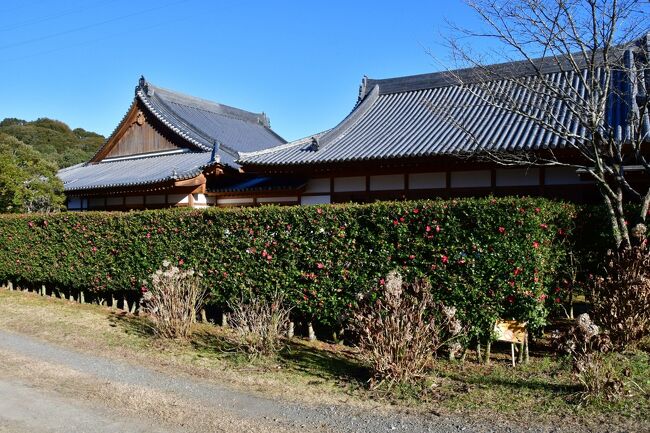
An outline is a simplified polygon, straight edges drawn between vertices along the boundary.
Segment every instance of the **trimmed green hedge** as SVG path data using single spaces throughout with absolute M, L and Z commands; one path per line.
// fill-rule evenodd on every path
M 0 216 L 0 279 L 88 291 L 104 296 L 113 293 L 134 298 L 142 288 L 144 280 L 167 259 L 203 273 L 206 286 L 211 292 L 210 302 L 220 308 L 247 288 L 263 295 L 279 290 L 284 291 L 298 317 L 332 327 L 340 325 L 361 294 L 383 284 L 383 276 L 397 267 L 410 279 L 426 275 L 440 300 L 457 307 L 461 317 L 471 324 L 475 335 L 489 332 L 489 324 L 497 317 L 527 320 L 534 329 L 543 325 L 549 308 L 558 296 L 556 282 L 566 256 L 576 210 L 573 205 L 536 198 L 485 198 L 442 201 L 384 202 L 365 205 L 347 205 L 194 210 L 178 209 L 124 213 L 65 213 L 53 215 Z

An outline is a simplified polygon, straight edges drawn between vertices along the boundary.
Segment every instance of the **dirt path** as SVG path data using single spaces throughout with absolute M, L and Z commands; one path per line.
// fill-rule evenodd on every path
M 300 431 L 329 432 L 480 432 L 557 431 L 553 428 L 516 428 L 501 424 L 489 425 L 448 417 L 375 413 L 338 406 L 305 406 L 257 396 L 223 386 L 208 384 L 159 372 L 144 366 L 134 365 L 73 351 L 20 334 L 0 330 L 0 432 L 183 432 L 187 431 L 220 432 L 291 432 Z

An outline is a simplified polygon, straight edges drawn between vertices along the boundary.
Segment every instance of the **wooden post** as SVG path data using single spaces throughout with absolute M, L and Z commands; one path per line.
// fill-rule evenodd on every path
M 290 339 L 294 337 L 294 322 L 289 322 L 287 334 L 287 337 Z
M 314 331 L 313 326 L 311 322 L 309 322 L 308 325 L 308 337 L 309 341 L 316 341 L 317 339 Z
M 529 362 L 529 339 L 528 334 L 526 334 L 524 342 L 525 354 L 524 359 L 524 361 L 527 365 Z

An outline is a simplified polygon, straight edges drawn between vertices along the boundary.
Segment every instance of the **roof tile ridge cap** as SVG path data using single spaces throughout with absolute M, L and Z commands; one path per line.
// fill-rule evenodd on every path
M 255 113 L 240 109 L 236 107 L 229 106 L 224 104 L 218 104 L 233 110 L 239 110 L 248 113 L 252 115 L 250 119 L 246 118 L 238 117 L 237 116 L 211 110 L 202 107 L 191 105 L 176 101 L 171 101 L 174 103 L 179 105 L 213 114 L 219 116 L 234 120 L 236 120 L 254 125 L 264 127 L 270 129 L 266 124 L 259 122 L 264 117 L 262 113 Z
M 374 105 L 380 96 L 379 85 L 375 84 L 372 89 L 364 99 L 359 103 L 355 107 L 339 124 L 322 135 L 319 140 L 319 150 L 322 150 L 329 146 L 334 144 L 344 137 L 346 133 L 363 119 L 367 113 Z
M 254 151 L 246 152 L 239 152 L 240 158 L 252 157 L 280 151 L 294 147 L 302 145 L 306 143 L 310 140 L 315 137 L 319 137 L 332 130 L 330 129 L 318 133 L 306 136 L 290 142 L 281 144 L 277 146 L 267 148 Z
M 201 143 L 195 138 L 190 136 L 187 132 L 182 130 L 174 125 L 167 119 L 165 115 L 158 110 L 153 106 L 152 102 L 146 94 L 141 89 L 137 89 L 137 95 L 143 103 L 155 117 L 174 132 L 184 139 L 188 141 L 192 144 L 203 150 L 208 151 L 211 149 L 209 147 Z

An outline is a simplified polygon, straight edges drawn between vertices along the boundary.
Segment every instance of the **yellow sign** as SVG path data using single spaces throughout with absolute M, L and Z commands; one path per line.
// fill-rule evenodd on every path
M 524 323 L 512 320 L 509 321 L 505 320 L 500 320 L 495 323 L 494 332 L 498 341 L 500 341 L 520 344 L 525 342 L 527 332 L 526 329 L 526 323 Z

